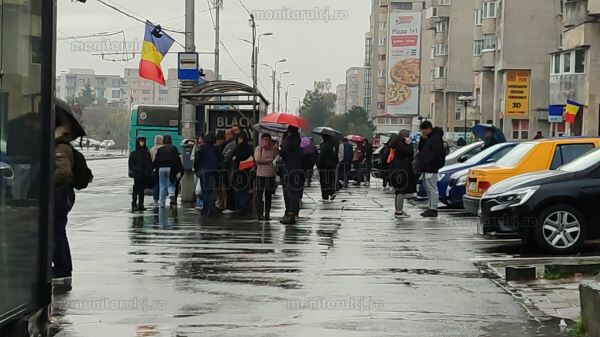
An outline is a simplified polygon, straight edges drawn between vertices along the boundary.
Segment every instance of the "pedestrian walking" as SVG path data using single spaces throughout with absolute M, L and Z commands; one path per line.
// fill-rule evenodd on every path
M 257 167 L 256 173 L 257 177 L 257 201 L 256 208 L 259 220 L 271 220 L 270 215 L 272 203 L 272 198 L 276 190 L 277 185 L 276 180 L 276 172 L 273 163 L 278 154 L 278 149 L 273 143 L 271 135 L 267 133 L 261 135 L 260 145 L 255 148 L 254 156 Z
M 339 178 L 341 179 L 343 187 L 349 187 L 349 174 L 351 169 L 353 158 L 353 146 L 349 143 L 348 139 L 344 138 L 341 143 L 339 152 L 338 157 L 340 159 L 339 166 Z
M 386 189 L 391 186 L 390 181 L 390 164 L 388 163 L 388 159 L 392 149 L 391 145 L 396 139 L 399 136 L 393 133 L 390 138 L 383 147 L 380 153 L 380 158 L 379 162 L 381 173 L 383 188 Z
M 224 160 L 223 155 L 219 148 L 215 145 L 215 137 L 213 133 L 208 133 L 203 139 L 202 144 L 196 147 L 194 162 L 194 171 L 200 183 L 202 192 L 201 195 L 203 207 L 202 206 L 201 214 L 211 217 L 216 215 L 218 212 L 215 204 L 216 196 L 215 192 L 219 186 L 220 174 L 224 164 Z
M 445 163 L 445 151 L 443 143 L 443 130 L 438 127 L 434 127 L 430 121 L 424 121 L 420 126 L 422 137 L 419 146 L 419 152 L 416 159 L 416 164 L 418 171 L 423 173 L 423 179 L 429 202 L 427 211 L 423 212 L 420 216 L 427 217 L 438 217 L 437 205 L 439 198 L 439 193 L 437 184 L 438 180 L 438 170 L 443 167 Z
M 362 142 L 358 142 L 360 143 L 357 143 L 356 147 L 353 152 L 352 161 L 352 167 L 354 167 L 355 173 L 355 183 L 353 184 L 360 186 L 362 182 L 362 173 L 361 166 L 364 159 L 364 156 L 362 148 Z
M 370 185 L 370 181 L 372 169 L 373 147 L 369 140 L 365 138 L 363 145 L 364 160 L 365 170 L 366 185 L 368 186 Z
M 130 153 L 128 164 L 129 172 L 129 177 L 134 179 L 134 182 L 132 196 L 132 204 L 131 202 L 132 211 L 145 211 L 144 200 L 145 189 L 148 187 L 154 187 L 153 182 L 154 178 L 153 174 L 153 164 L 151 155 L 146 145 L 146 137 L 138 137 L 136 141 L 136 150 Z
M 232 176 L 232 186 L 235 192 L 236 210 L 243 214 L 248 214 L 250 211 L 250 198 L 251 176 L 251 169 L 255 166 L 253 152 L 244 133 L 240 133 L 237 137 L 236 142 L 237 146 L 233 156 L 234 168 L 234 172 Z
M 302 160 L 302 165 L 305 175 L 306 179 L 306 186 L 310 187 L 311 185 L 314 172 L 314 167 L 316 163 L 317 157 L 317 152 L 316 147 L 314 144 L 314 139 L 310 138 L 311 145 L 308 150 L 304 154 Z
M 395 218 L 406 218 L 410 217 L 404 210 L 404 206 L 406 195 L 411 194 L 416 192 L 416 181 L 413 169 L 414 150 L 411 143 L 409 130 L 401 130 L 398 137 L 395 137 L 393 141 L 390 145 L 394 150 L 390 162 L 390 181 L 395 191 Z
M 156 155 L 158 151 L 163 144 L 163 136 L 161 135 L 156 135 L 154 141 L 154 145 L 150 150 L 151 158 L 153 163 L 154 163 Z M 154 180 L 153 199 L 155 204 L 158 205 L 159 199 L 159 187 L 158 174 L 154 174 Z
M 225 192 L 224 209 L 235 211 L 236 207 L 235 192 L 232 187 L 232 183 L 233 173 L 235 171 L 234 164 L 233 160 L 235 152 L 237 148 L 237 138 L 235 134 L 233 129 L 228 129 L 225 133 L 225 145 L 223 151 L 224 160 L 225 164 L 224 168 L 225 170 L 224 174 L 225 178 L 224 185 Z
M 301 164 L 303 153 L 300 144 L 300 138 L 299 129 L 293 126 L 289 126 L 287 132 L 283 135 L 279 154 L 282 159 L 282 177 L 285 208 L 285 214 L 281 221 L 282 224 L 296 224 L 300 209 L 300 202 L 303 192 L 305 179 Z
M 170 135 L 163 135 L 163 145 L 157 152 L 154 162 L 154 169 L 159 178 L 159 207 L 164 209 L 167 196 L 170 198 L 170 207 L 176 207 L 177 203 L 176 196 L 176 192 L 178 176 L 182 174 L 183 170 L 179 152 L 176 147 L 172 143 L 172 139 Z
M 337 152 L 337 145 L 332 136 L 326 135 L 322 135 L 323 141 L 320 146 L 320 150 L 318 156 L 317 166 L 319 170 L 319 174 L 322 196 L 323 200 L 328 200 L 333 201 L 336 197 L 336 186 L 337 182 L 336 171 L 339 162 L 339 158 Z

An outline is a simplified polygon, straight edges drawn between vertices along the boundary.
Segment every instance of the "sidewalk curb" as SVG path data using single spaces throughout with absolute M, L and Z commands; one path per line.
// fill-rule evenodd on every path
M 124 159 L 128 157 L 126 156 L 120 156 L 120 155 L 118 156 L 100 157 L 94 157 L 86 158 L 86 161 L 106 160 L 109 159 Z

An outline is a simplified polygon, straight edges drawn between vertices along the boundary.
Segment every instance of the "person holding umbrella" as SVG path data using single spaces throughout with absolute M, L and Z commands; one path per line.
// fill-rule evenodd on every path
M 336 171 L 338 164 L 337 143 L 333 137 L 327 134 L 322 134 L 323 143 L 321 143 L 317 163 L 323 200 L 328 200 L 333 201 L 336 197 Z
M 484 141 L 484 145 L 482 149 L 484 150 L 492 146 L 497 144 L 506 142 L 506 139 L 502 131 L 493 125 L 489 124 L 478 124 L 471 129 L 472 133 L 478 138 Z

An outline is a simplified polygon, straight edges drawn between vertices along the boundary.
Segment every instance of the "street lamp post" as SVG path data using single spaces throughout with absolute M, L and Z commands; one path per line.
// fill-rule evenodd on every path
M 269 67 L 272 71 L 272 92 L 273 94 L 272 109 L 273 114 L 275 112 L 275 108 L 276 88 L 276 81 L 277 67 L 278 63 L 283 63 L 288 61 L 285 58 L 278 61 L 276 61 L 274 67 L 271 66 L 267 64 L 263 64 L 263 66 Z
M 289 70 L 285 72 L 282 72 L 279 77 L 277 84 L 277 106 L 279 111 L 281 111 L 281 101 L 280 97 L 281 89 L 281 80 L 284 74 L 285 75 L 290 74 Z
M 285 91 L 285 112 L 287 113 L 289 112 L 288 107 L 288 100 L 289 88 L 296 85 L 295 83 L 291 83 L 293 84 L 288 84 Z
M 457 101 L 463 102 L 464 106 L 464 140 L 467 141 L 467 136 L 468 120 L 467 109 L 470 104 L 475 101 L 475 98 L 471 96 L 460 96 Z
M 295 96 L 291 98 L 298 100 L 298 115 L 300 115 L 301 103 L 302 102 L 300 98 L 296 96 Z

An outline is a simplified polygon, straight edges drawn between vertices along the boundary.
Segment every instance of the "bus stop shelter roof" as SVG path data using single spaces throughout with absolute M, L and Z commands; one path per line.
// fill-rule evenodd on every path
M 245 96 L 252 97 L 257 104 L 262 104 L 268 106 L 270 103 L 259 91 L 243 83 L 232 81 L 221 80 L 217 81 L 210 81 L 196 85 L 187 91 L 181 93 L 181 97 L 196 104 L 212 105 L 210 104 L 223 105 L 231 104 L 234 105 L 252 105 L 253 100 L 247 101 L 240 101 L 239 96 Z

